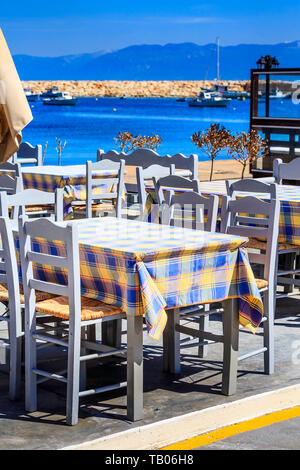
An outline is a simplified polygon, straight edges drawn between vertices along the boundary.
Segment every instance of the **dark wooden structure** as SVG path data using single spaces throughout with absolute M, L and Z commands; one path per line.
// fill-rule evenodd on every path
M 300 105 L 299 108 L 299 118 L 281 117 L 270 117 L 270 77 L 279 76 L 290 77 L 300 76 L 300 68 L 277 68 L 275 69 L 260 68 L 251 70 L 251 83 L 250 128 L 262 133 L 264 137 L 269 143 L 269 155 L 263 159 L 258 159 L 256 163 L 251 167 L 251 171 L 254 177 L 265 176 L 270 176 L 272 173 L 274 158 L 280 158 L 284 161 L 290 161 L 296 156 L 300 156 Z M 260 75 L 265 82 L 265 116 L 258 116 L 258 110 L 260 83 Z

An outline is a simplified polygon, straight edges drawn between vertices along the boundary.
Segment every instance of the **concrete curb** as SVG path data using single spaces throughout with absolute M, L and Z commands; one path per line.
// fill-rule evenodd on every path
M 113 434 L 91 441 L 72 446 L 66 447 L 60 450 L 146 450 L 157 449 L 218 429 L 272 413 L 300 405 L 300 384 L 295 385 L 224 404 L 147 425 L 133 428 L 133 429 Z

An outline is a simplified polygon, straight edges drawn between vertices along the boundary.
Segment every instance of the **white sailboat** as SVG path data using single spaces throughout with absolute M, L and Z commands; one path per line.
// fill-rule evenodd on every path
M 221 93 L 217 91 L 213 91 L 205 90 L 199 94 L 199 96 L 197 99 L 189 100 L 187 104 L 191 107 L 227 107 L 227 104 L 230 99 L 223 97 Z M 219 43 L 219 38 L 217 38 L 217 84 L 219 84 L 220 78 L 220 66 Z

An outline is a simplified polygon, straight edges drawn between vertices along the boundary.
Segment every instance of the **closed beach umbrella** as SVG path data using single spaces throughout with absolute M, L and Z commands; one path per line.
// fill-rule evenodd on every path
M 22 139 L 22 131 L 27 124 L 33 119 L 31 111 L 29 106 L 20 80 L 12 58 L 1 29 L 0 30 L 0 163 L 7 161 L 18 149 Z

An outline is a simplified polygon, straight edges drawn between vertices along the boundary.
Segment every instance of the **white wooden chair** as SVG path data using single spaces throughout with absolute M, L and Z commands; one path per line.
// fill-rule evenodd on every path
M 38 144 L 34 148 L 30 143 L 26 142 L 22 142 L 19 147 L 18 151 L 13 155 L 12 160 L 13 163 L 19 163 L 20 165 L 24 165 L 22 164 L 28 165 L 32 164 L 38 166 L 39 166 L 43 164 L 42 158 L 42 146 Z
M 0 302 L 5 305 L 6 309 L 4 313 L 0 316 L 0 321 L 5 321 L 8 325 L 8 342 L 2 341 L 0 346 L 4 351 L 2 357 L 8 358 L 6 352 L 9 348 L 9 377 L 9 395 L 12 400 L 16 400 L 20 398 L 21 394 L 21 366 L 23 339 L 24 335 L 23 328 L 23 318 L 24 302 L 23 285 L 19 283 L 19 272 L 17 262 L 15 243 L 12 230 L 12 221 L 6 216 L 0 215 L 0 235 L 1 239 L 0 262 Z M 36 292 L 38 302 L 52 297 L 52 295 L 43 292 Z M 7 193 L 0 193 L 0 204 L 1 206 Z M 51 324 L 53 323 L 53 318 L 49 318 L 45 319 Z M 14 195 L 6 197 L 14 197 Z
M 231 198 L 236 198 L 236 192 L 256 193 L 260 193 L 267 194 L 269 197 L 277 199 L 278 195 L 278 190 L 277 185 L 273 182 L 268 182 L 264 180 L 260 179 L 261 180 L 255 179 L 243 179 L 239 180 L 226 180 L 226 185 L 227 195 Z
M 166 167 L 170 167 L 171 164 L 175 165 L 176 170 L 182 170 L 181 175 L 182 176 L 190 177 L 192 179 L 198 179 L 198 155 L 194 154 L 188 156 L 178 153 L 172 156 L 170 155 L 160 155 L 156 152 L 150 149 L 142 148 L 144 149 L 137 149 L 128 154 L 121 152 L 119 153 L 113 150 L 106 153 L 101 149 L 97 150 L 97 161 L 108 159 L 114 161 L 119 161 L 120 158 L 125 160 L 125 165 L 138 167 L 147 168 L 153 165 L 158 165 Z M 131 189 L 127 188 L 128 192 Z
M 87 360 L 125 353 L 123 348 L 103 349 L 99 343 L 86 340 L 86 327 L 97 323 L 126 318 L 126 316 L 120 309 L 96 300 L 81 296 L 78 228 L 76 224 L 69 224 L 65 228 L 47 219 L 39 219 L 32 222 L 19 218 L 20 248 L 25 300 L 25 339 L 26 349 L 25 372 L 25 402 L 26 410 L 32 412 L 37 410 L 37 385 L 46 380 L 57 380 L 67 385 L 66 412 L 66 420 L 68 425 L 75 425 L 78 421 L 79 397 L 105 392 L 126 386 L 127 382 L 86 390 L 86 374 L 85 365 Z M 68 349 L 67 370 L 54 373 L 37 368 L 36 345 L 37 340 L 61 346 Z M 33 263 L 66 269 L 67 273 L 68 284 L 47 282 L 34 278 Z M 61 321 L 62 335 L 57 336 L 48 334 L 47 331 L 36 331 L 36 312 L 52 315 Z M 50 242 L 54 240 L 63 242 L 65 247 L 65 254 L 60 256 L 39 253 L 33 249 L 32 238 L 45 238 Z M 37 289 L 41 291 L 59 296 L 43 302 L 36 302 L 35 295 Z
M 200 194 L 193 191 L 187 191 L 178 194 L 166 195 L 166 199 L 170 200 L 170 204 L 163 204 L 162 213 L 162 223 L 166 225 L 181 226 L 196 230 L 203 230 L 215 233 L 217 221 L 218 207 L 219 198 L 215 195 L 205 197 Z
M 256 265 L 261 265 L 263 269 L 263 274 L 262 278 L 256 279 L 257 286 L 262 294 L 264 307 L 264 317 L 262 321 L 264 334 L 264 344 L 262 348 L 245 354 L 238 359 L 240 360 L 247 359 L 255 355 L 264 353 L 264 372 L 271 375 L 274 371 L 274 327 L 275 305 L 276 274 L 278 259 L 278 251 L 277 251 L 279 227 L 280 203 L 278 199 L 271 199 L 268 201 L 264 201 L 252 196 L 246 196 L 237 200 L 232 200 L 229 198 L 224 198 L 222 206 L 221 227 L 221 232 L 228 234 L 237 235 L 253 239 L 257 239 L 261 238 L 266 240 L 262 250 L 256 249 L 255 252 L 248 250 L 248 254 L 250 262 Z
M 300 181 L 300 158 L 295 158 L 287 163 L 283 163 L 282 159 L 274 159 L 273 166 L 273 174 L 277 183 L 279 184 L 283 184 L 283 181 L 287 180 L 291 182 L 295 182 Z
M 204 230 L 208 232 L 216 232 L 219 198 L 215 195 L 205 197 L 200 194 L 193 191 L 188 191 L 176 194 L 168 190 L 165 197 L 169 204 L 163 202 L 162 206 L 160 210 L 163 224 L 168 225 L 184 227 L 189 229 Z M 205 338 L 199 337 L 199 332 L 208 330 L 208 314 L 217 313 L 221 310 L 214 308 L 207 304 L 178 309 L 177 326 L 177 332 L 184 332 L 180 322 L 185 321 L 198 324 L 198 330 L 192 330 L 189 334 L 193 337 L 199 339 L 198 344 L 198 357 L 204 357 L 207 353 L 207 348 L 208 342 Z M 170 332 L 168 327 L 164 333 L 164 346 L 167 345 Z M 167 346 L 165 346 L 165 356 L 168 356 L 170 352 Z M 189 347 L 192 345 L 182 343 L 181 348 Z M 190 182 L 192 187 L 197 187 L 196 183 Z M 172 176 L 166 178 L 174 179 Z M 162 177 L 162 181 L 166 180 Z M 191 334 L 195 331 L 195 335 Z
M 11 194 L 7 194 L 4 190 L 0 192 L 0 215 L 8 218 L 9 216 L 16 223 L 19 216 L 27 214 L 31 217 L 49 216 L 54 218 L 57 221 L 63 221 L 63 189 L 59 188 L 53 193 L 32 189 L 28 189 Z M 39 207 L 36 206 L 38 200 Z M 28 214 L 30 207 L 31 209 Z M 39 209 L 37 210 L 32 210 L 33 209 Z
M 8 357 L 7 350 L 9 348 L 9 397 L 13 400 L 19 399 L 21 395 L 21 366 L 22 344 L 22 338 L 23 334 L 22 329 L 21 303 L 17 262 L 15 250 L 15 246 L 10 221 L 7 217 L 0 217 L 0 237 L 1 235 L 0 266 L 1 271 L 0 278 L 0 302 L 5 304 L 6 308 L 5 312 L 0 315 L 0 321 L 6 322 L 8 326 L 8 342 L 1 340 L 0 345 L 3 352 L 2 356 L 6 357 L 4 363 Z M 5 288 L 7 293 L 6 302 L 2 298 L 2 292 Z
M 165 203 L 169 204 L 170 202 L 165 199 L 164 190 L 167 190 L 169 195 L 173 195 L 176 190 L 186 190 L 193 191 L 200 194 L 200 183 L 198 179 L 192 180 L 181 176 L 175 175 L 174 173 L 169 176 L 164 177 L 160 175 L 157 177 L 153 177 L 153 182 L 156 194 L 157 200 L 159 205 Z
M 86 162 L 86 202 L 79 202 L 75 201 L 72 206 L 75 211 L 76 216 L 83 216 L 89 218 L 93 217 L 94 215 L 99 216 L 103 215 L 105 213 L 114 213 L 117 217 L 121 217 L 122 212 L 124 185 L 124 170 L 125 166 L 124 161 L 122 159 L 117 162 L 106 160 L 100 161 L 93 163 L 89 161 Z M 97 172 L 104 170 L 113 170 L 117 171 L 117 176 L 109 177 L 97 175 Z M 97 189 L 101 186 L 107 186 L 112 188 L 113 190 L 101 194 L 97 193 Z
M 9 194 L 14 194 L 18 192 L 22 191 L 23 187 L 22 178 L 21 176 L 10 176 L 10 175 L 6 173 L 4 174 L 0 174 L 0 192 L 5 192 Z
M 277 284 L 284 286 L 284 291 L 279 291 L 275 290 L 275 295 L 277 299 L 286 297 L 295 294 L 292 286 L 300 287 L 300 280 L 296 278 L 296 274 L 300 274 L 300 268 L 296 268 L 296 258 L 300 253 L 300 246 L 283 243 L 278 243 L 278 247 L 279 263 L 277 269 Z M 227 191 L 228 196 L 235 198 L 237 193 L 264 193 L 270 198 L 278 198 L 278 183 L 267 183 L 261 180 L 251 179 L 244 179 L 231 182 L 226 181 Z M 262 250 L 262 249 L 266 248 L 266 242 L 252 238 L 248 244 L 249 248 Z M 291 176 L 290 170 L 285 173 L 279 169 L 280 167 L 279 162 L 277 166 L 280 177 L 277 181 L 281 181 Z M 294 175 L 295 180 L 298 175 Z M 294 172 L 297 170 L 294 167 Z M 277 162 L 281 161 L 277 159 Z
M 142 213 L 144 211 L 146 204 L 147 196 L 147 192 L 146 187 L 152 185 L 153 178 L 163 177 L 171 175 L 175 173 L 175 167 L 173 164 L 168 167 L 166 167 L 156 164 L 155 164 L 145 168 L 141 166 L 136 168 L 136 176 L 138 191 L 138 203 L 140 204 Z M 153 186 L 153 190 L 155 189 Z
M 21 171 L 21 167 L 20 163 L 13 163 L 9 161 L 5 162 L 0 164 L 0 174 L 7 174 L 12 177 L 21 177 L 22 173 Z

